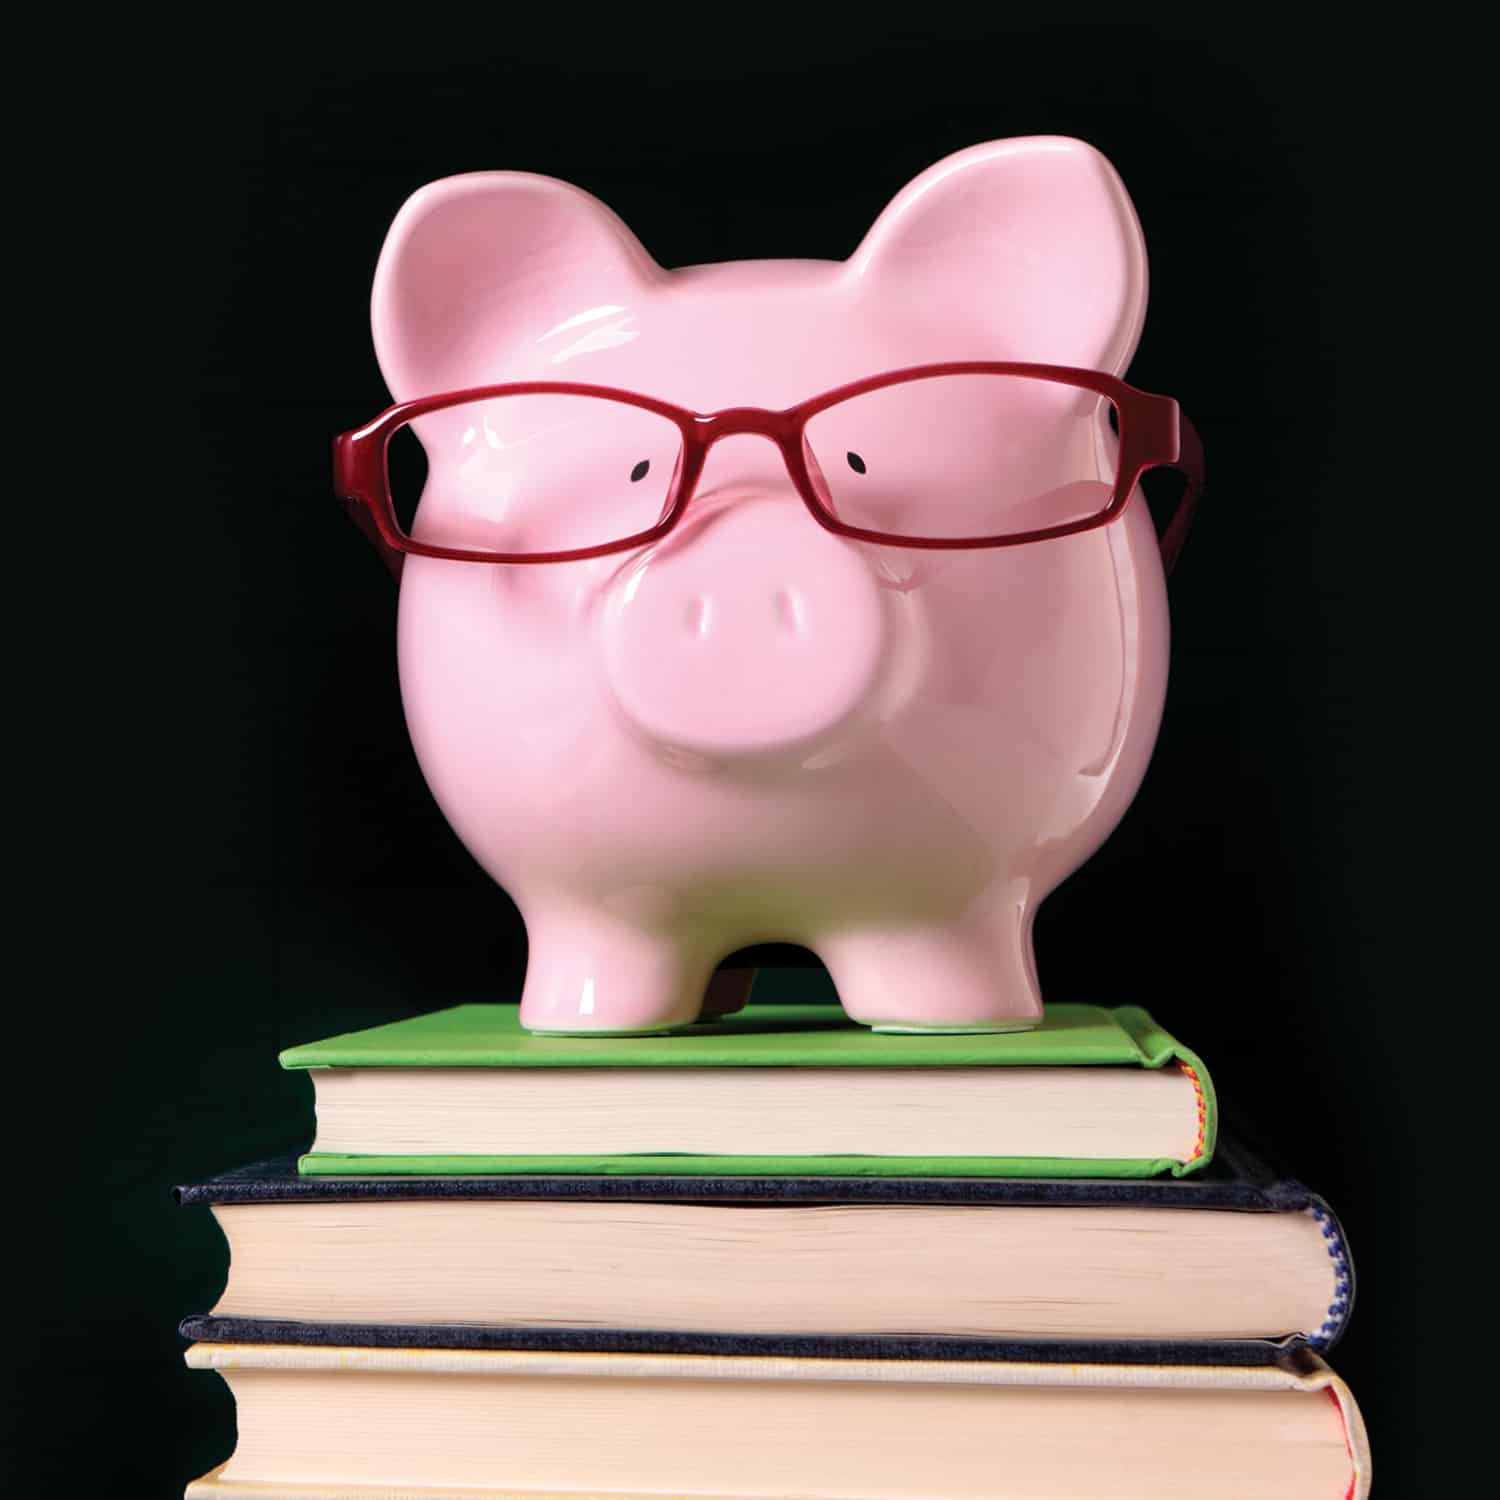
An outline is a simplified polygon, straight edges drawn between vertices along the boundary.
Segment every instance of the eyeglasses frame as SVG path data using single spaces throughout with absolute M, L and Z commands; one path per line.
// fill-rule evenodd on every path
M 722 438 L 744 434 L 764 436 L 777 445 L 794 486 L 818 525 L 837 535 L 866 543 L 929 550 L 964 550 L 1029 544 L 1093 530 L 1114 520 L 1124 509 L 1143 473 L 1164 466 L 1182 473 L 1187 485 L 1159 541 L 1165 569 L 1170 573 L 1187 535 L 1205 480 L 1203 448 L 1196 430 L 1172 398 L 1143 391 L 1112 375 L 1088 369 L 1032 363 L 967 361 L 906 367 L 840 386 L 782 411 L 742 406 L 701 414 L 625 389 L 573 382 L 520 382 L 477 387 L 396 403 L 364 426 L 338 435 L 333 446 L 334 488 L 346 509 L 397 577 L 407 554 L 469 563 L 530 564 L 580 561 L 633 550 L 663 539 L 681 521 L 694 495 L 711 447 Z M 962 538 L 915 538 L 854 526 L 839 520 L 819 494 L 806 460 L 804 434 L 809 419 L 846 400 L 903 383 L 964 374 L 1021 376 L 1092 391 L 1110 401 L 1117 415 L 1119 446 L 1114 488 L 1108 505 L 1092 516 L 1026 532 Z M 415 540 L 399 529 L 390 492 L 387 449 L 396 431 L 419 417 L 469 402 L 525 395 L 569 395 L 603 399 L 649 411 L 676 424 L 682 438 L 681 455 L 661 517 L 651 528 L 615 541 L 586 548 L 518 554 L 447 547 Z

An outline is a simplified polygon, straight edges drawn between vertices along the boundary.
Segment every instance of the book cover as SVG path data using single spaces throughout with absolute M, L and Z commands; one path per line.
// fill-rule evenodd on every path
M 1316 1351 L 1327 1346 L 1296 1336 L 1281 1339 L 1191 1340 L 1021 1338 L 1007 1339 L 933 1335 L 802 1335 L 693 1332 L 654 1329 L 512 1326 L 460 1323 L 427 1325 L 326 1323 L 299 1320 L 231 1317 L 191 1315 L 179 1323 L 179 1334 L 191 1343 L 384 1349 L 667 1355 L 725 1358 L 814 1358 L 827 1360 L 950 1361 L 1151 1366 L 1214 1366 L 1251 1368 L 1276 1364 L 1301 1347 Z
M 286 1069 L 706 1069 L 1179 1068 L 1192 1081 L 1197 1126 L 1191 1151 L 1180 1159 L 1023 1156 L 735 1155 L 703 1153 L 528 1155 L 308 1152 L 299 1160 L 299 1171 L 308 1175 L 437 1174 L 721 1176 L 1120 1177 L 1180 1176 L 1199 1171 L 1213 1158 L 1219 1115 L 1211 1079 L 1201 1059 L 1161 1028 L 1138 1006 L 1050 1005 L 1041 1026 L 1029 1032 L 982 1035 L 873 1034 L 828 1005 L 755 1005 L 684 1032 L 662 1037 L 549 1037 L 524 1032 L 515 1006 L 470 1004 L 287 1049 L 279 1057 Z

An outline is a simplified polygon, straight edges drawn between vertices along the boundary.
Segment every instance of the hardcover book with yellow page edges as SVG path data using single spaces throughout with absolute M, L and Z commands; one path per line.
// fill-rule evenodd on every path
M 1337 1217 L 1323 1199 L 1222 1136 L 1214 1162 L 1185 1178 L 1109 1179 L 683 1176 L 299 1176 L 291 1158 L 257 1163 L 176 1190 L 180 1203 L 209 1206 L 231 1252 L 225 1289 L 209 1315 L 189 1317 L 181 1331 L 195 1341 L 620 1352 L 1223 1364 L 1269 1362 L 1297 1343 L 1327 1354 L 1344 1330 L 1355 1295 L 1353 1263 Z
M 1136 1006 L 1049 1005 L 1042 1025 L 1029 1032 L 980 1035 L 873 1034 L 828 1005 L 757 1005 L 673 1036 L 548 1038 L 523 1031 L 514 1006 L 469 1004 L 293 1048 L 280 1054 L 283 1068 L 309 1070 L 316 1092 L 317 1138 L 298 1164 L 303 1174 L 564 1174 L 704 1176 L 1138 1177 L 1195 1172 L 1211 1159 L 1218 1127 L 1214 1092 L 1204 1063 Z
M 1255 1368 L 858 1359 L 756 1358 L 197 1343 L 186 1352 L 188 1366 L 220 1373 L 236 1396 L 238 1441 L 230 1460 L 187 1488 L 188 1500 L 515 1500 L 525 1497 L 819 1497 L 823 1500 L 974 1500 L 1064 1500 L 1107 1495 L 1116 1500 L 1365 1500 L 1371 1482 L 1364 1423 L 1348 1388 L 1318 1357 L 1304 1350 Z

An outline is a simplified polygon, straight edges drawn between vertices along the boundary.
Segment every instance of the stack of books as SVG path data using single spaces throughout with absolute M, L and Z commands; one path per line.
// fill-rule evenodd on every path
M 238 1443 L 228 1461 L 187 1488 L 189 1500 L 432 1500 L 490 1496 L 905 1497 L 1354 1500 L 1368 1492 L 1371 1466 L 1352 1395 L 1323 1360 L 1351 1312 L 1352 1269 L 1339 1225 L 1324 1201 L 1221 1138 L 1206 1067 L 1136 1007 L 1051 1006 L 1039 1030 L 1005 1035 L 876 1035 L 848 1022 L 836 1007 L 756 1006 L 663 1038 L 536 1037 L 520 1030 L 514 1006 L 463 1006 L 289 1050 L 281 1064 L 310 1071 L 318 1128 L 312 1151 L 179 1189 L 181 1202 L 210 1205 L 230 1244 L 228 1285 L 213 1312 L 184 1321 L 189 1366 L 219 1372 L 237 1400 Z

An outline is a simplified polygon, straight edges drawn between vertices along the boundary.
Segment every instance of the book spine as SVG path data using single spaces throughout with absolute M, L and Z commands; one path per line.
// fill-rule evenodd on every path
M 1341 1225 L 1327 1204 L 1319 1197 L 1309 1194 L 1303 1211 L 1311 1216 L 1319 1225 L 1326 1250 L 1333 1264 L 1335 1276 L 1335 1293 L 1322 1324 L 1308 1335 L 1308 1346 L 1321 1353 L 1329 1351 L 1342 1335 L 1352 1313 L 1355 1284 L 1353 1262 Z
M 1187 1062 L 1179 1060 L 1178 1065 L 1189 1078 L 1193 1086 L 1196 1103 L 1197 1126 L 1193 1148 L 1181 1167 L 1185 1171 L 1201 1164 L 1211 1152 L 1209 1144 L 1209 1111 L 1203 1078 L 1199 1071 Z
M 1141 1067 L 1156 1068 L 1175 1062 L 1191 1080 L 1196 1100 L 1197 1128 L 1194 1147 L 1186 1160 L 1171 1164 L 1172 1175 L 1178 1177 L 1196 1171 L 1208 1163 L 1214 1155 L 1218 1131 L 1218 1109 L 1216 1093 L 1209 1073 L 1202 1059 L 1156 1023 L 1144 1009 L 1124 1005 L 1113 1012 L 1116 1021 L 1135 1046 Z

